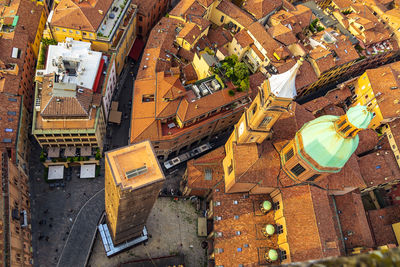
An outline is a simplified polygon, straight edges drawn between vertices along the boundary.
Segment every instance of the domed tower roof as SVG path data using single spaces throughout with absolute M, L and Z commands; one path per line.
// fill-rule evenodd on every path
M 321 166 L 331 168 L 339 168 L 336 172 L 340 171 L 340 168 L 342 168 L 357 148 L 359 140 L 357 133 L 361 130 L 367 128 L 372 118 L 372 113 L 368 111 L 365 106 L 356 106 L 349 109 L 346 114 L 340 117 L 328 115 L 322 116 L 307 123 L 302 127 L 296 136 L 296 143 L 299 148 L 299 138 L 301 138 L 302 145 L 306 153 Z

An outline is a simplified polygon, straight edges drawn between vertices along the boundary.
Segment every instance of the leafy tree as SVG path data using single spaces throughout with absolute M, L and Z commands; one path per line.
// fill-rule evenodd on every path
M 237 62 L 234 67 L 234 73 L 238 80 L 242 80 L 249 76 L 249 71 L 245 63 L 241 62 Z
M 246 78 L 244 79 L 240 82 L 240 85 L 241 91 L 245 91 L 249 89 L 249 81 L 248 77 L 244 77 Z

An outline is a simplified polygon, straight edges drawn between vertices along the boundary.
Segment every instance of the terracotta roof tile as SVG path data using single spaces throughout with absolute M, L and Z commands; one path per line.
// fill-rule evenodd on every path
M 222 146 L 214 150 L 197 159 L 190 160 L 187 164 L 187 172 L 188 176 L 187 185 L 190 188 L 194 190 L 205 189 L 205 190 L 212 189 L 217 183 L 223 179 L 223 175 L 222 160 L 224 159 L 225 155 L 224 147 Z M 210 169 L 212 173 L 212 180 L 205 180 L 205 169 Z
M 207 36 L 208 39 L 214 47 L 221 47 L 226 45 L 231 42 L 233 38 L 229 31 L 223 28 L 223 27 L 219 27 L 215 29 L 213 29 L 211 28 L 208 33 Z
M 104 17 L 111 6 L 113 0 L 97 0 L 85 1 L 81 2 L 72 0 L 62 0 L 56 7 L 51 21 L 51 25 L 82 30 L 91 31 L 97 31 Z M 104 13 L 100 14 L 99 10 L 100 10 Z
M 379 246 L 389 244 L 397 244 L 396 239 L 392 228 L 392 224 L 400 221 L 400 206 L 389 206 L 384 208 L 376 210 L 371 210 L 367 212 L 373 231 L 376 242 L 376 246 Z
M 186 60 L 186 61 L 191 63 L 192 62 L 194 57 L 194 53 L 183 48 L 179 48 L 179 52 L 178 50 L 177 56 Z
M 275 50 L 281 46 L 270 36 L 270 35 L 262 25 L 258 22 L 253 22 L 248 28 L 248 30 L 267 52 L 267 57 L 272 57 Z
M 390 89 L 395 87 L 400 88 L 400 84 L 398 76 L 400 75 L 400 63 L 396 62 L 376 69 L 367 69 L 366 73 L 370 82 L 374 94 L 381 93 L 381 96 L 377 98 L 381 101 L 378 105 L 383 116 L 383 118 L 387 118 L 398 117 L 398 112 L 400 112 L 400 105 L 394 103 L 399 100 L 398 94 L 396 94 L 396 90 Z
M 329 205 L 329 200 L 327 192 L 312 186 L 306 185 L 281 189 L 283 200 L 283 214 L 286 221 L 288 242 L 290 246 L 291 261 L 293 262 L 314 259 L 331 256 L 339 256 L 340 252 L 338 246 L 338 239 L 335 233 L 333 218 Z M 331 249 L 327 246 L 333 242 L 334 246 L 330 245 Z
M 380 184 L 387 183 L 391 181 L 399 178 L 398 174 L 398 168 L 392 151 L 385 150 L 379 150 L 377 151 L 359 158 L 359 164 L 361 173 L 365 181 L 368 186 L 376 186 Z
M 248 11 L 251 14 L 258 20 L 265 17 L 267 15 L 281 7 L 282 7 L 282 0 L 245 0 L 242 6 L 243 9 Z
M 359 144 L 355 152 L 356 155 L 359 155 L 366 152 L 371 150 L 375 148 L 376 145 L 377 147 L 378 141 L 378 136 L 376 132 L 374 130 L 370 129 L 366 129 L 358 133 L 359 139 Z
M 344 112 L 343 108 L 337 106 L 333 104 L 331 104 L 323 108 L 321 116 L 322 115 L 326 115 L 341 116 L 345 114 L 345 110 Z
M 223 0 L 218 4 L 217 9 L 219 10 L 223 13 L 232 18 L 236 20 L 241 26 L 247 28 L 252 22 L 253 24 L 253 20 L 250 15 L 231 2 L 226 0 Z
M 350 89 L 347 87 L 343 87 L 343 88 L 332 90 L 328 92 L 325 96 L 328 99 L 334 104 L 337 105 L 341 104 L 348 98 L 352 96 Z
M 188 64 L 182 68 L 182 71 L 185 78 L 187 82 L 193 81 L 197 81 L 198 79 L 197 73 L 196 72 L 192 64 Z
M 281 24 L 278 24 L 278 25 L 270 27 L 268 30 L 269 34 L 276 40 L 284 44 L 285 45 L 289 45 L 298 42 L 298 40 L 292 31 L 292 30 Z
M 327 106 L 331 104 L 331 102 L 328 98 L 324 97 L 320 97 L 303 104 L 303 107 L 307 110 L 311 112 L 315 115 L 316 114 L 322 110 Z
M 332 191 L 336 191 L 341 192 L 346 191 L 353 190 L 357 188 L 365 188 L 366 185 L 361 174 L 357 156 L 353 154 L 345 165 L 339 173 L 334 173 L 329 175 L 326 179 L 321 181 L 321 186 L 328 188 Z
M 206 9 L 201 5 L 200 5 L 198 1 L 194 1 L 184 13 L 184 15 L 183 17 L 187 19 L 189 22 L 194 17 L 203 17 L 206 12 Z
M 374 247 L 374 243 L 371 231 L 369 227 L 364 208 L 361 198 L 361 194 L 357 190 L 346 194 L 338 196 L 334 196 L 337 208 L 340 212 L 338 215 L 340 222 L 343 236 L 345 237 L 344 241 L 347 249 L 352 249 L 356 247 Z
M 237 33 L 234 37 L 243 49 L 244 48 L 250 46 L 253 42 L 253 40 L 249 35 L 245 29 L 243 29 Z
M 223 249 L 223 253 L 215 253 L 215 265 L 232 266 L 236 266 L 240 263 L 246 266 L 255 266 L 259 264 L 259 249 L 272 248 L 277 248 L 277 236 L 275 235 L 270 238 L 263 237 L 256 229 L 259 227 L 269 223 L 274 224 L 273 212 L 262 215 L 259 211 L 259 206 L 263 200 L 270 200 L 270 197 L 266 195 L 251 195 L 247 198 L 243 198 L 243 194 L 225 194 L 223 183 L 218 186 L 219 192 L 213 192 L 213 201 L 221 204 L 214 207 L 214 216 L 220 216 L 222 220 L 214 221 L 214 231 L 222 233 L 222 237 L 215 237 L 213 241 L 215 249 Z M 236 231 L 240 231 L 240 235 L 236 235 Z M 233 217 L 237 215 L 237 220 Z M 233 203 L 237 200 L 237 204 Z

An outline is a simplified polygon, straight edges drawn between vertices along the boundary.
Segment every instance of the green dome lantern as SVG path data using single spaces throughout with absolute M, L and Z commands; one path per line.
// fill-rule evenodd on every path
M 272 203 L 269 201 L 263 201 L 261 204 L 261 209 L 263 213 L 265 213 L 271 210 L 272 208 Z
M 273 261 L 277 261 L 278 259 L 278 254 L 277 250 L 273 249 L 271 249 L 268 251 L 268 255 L 267 256 L 269 260 Z
M 275 232 L 275 227 L 273 225 L 269 224 L 268 223 L 265 227 L 265 232 L 269 235 L 273 235 Z
M 335 168 L 336 171 L 332 170 L 331 172 L 339 172 L 357 148 L 359 141 L 357 133 L 361 130 L 367 128 L 373 116 L 371 112 L 364 106 L 356 106 L 349 109 L 346 114 L 340 117 L 336 116 L 327 115 L 319 117 L 305 124 L 296 135 L 296 144 L 299 149 L 301 142 L 305 152 L 316 162 L 322 167 Z M 318 169 L 318 166 L 313 166 L 317 171 L 324 172 L 324 171 Z M 300 156 L 304 158 L 304 157 L 300 152 Z

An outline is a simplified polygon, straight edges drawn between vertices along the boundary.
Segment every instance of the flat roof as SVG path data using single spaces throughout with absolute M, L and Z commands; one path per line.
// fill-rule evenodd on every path
M 66 38 L 66 42 L 62 43 L 58 43 L 58 45 L 49 45 L 46 65 L 45 74 L 55 73 L 60 75 L 60 83 L 75 84 L 84 88 L 93 89 L 93 87 L 98 69 L 101 61 L 102 53 L 91 50 L 91 43 L 72 40 L 71 38 Z M 76 74 L 72 75 L 69 75 L 65 72 L 70 68 L 76 68 Z
M 166 180 L 157 159 L 150 141 L 145 141 L 140 143 L 134 144 L 106 152 L 106 160 L 110 167 L 115 182 L 121 185 L 123 189 L 128 187 L 133 188 L 139 188 L 159 181 Z
M 48 175 L 48 180 L 56 180 L 63 179 L 64 169 L 64 165 L 57 165 L 53 166 L 49 166 Z

